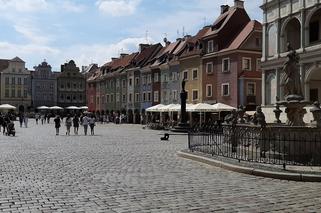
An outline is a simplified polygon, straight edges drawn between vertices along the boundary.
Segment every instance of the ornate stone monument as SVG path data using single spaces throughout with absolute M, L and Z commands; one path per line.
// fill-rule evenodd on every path
M 321 128 L 321 112 L 320 103 L 318 102 L 314 102 L 312 109 L 310 111 L 313 115 L 314 120 L 310 123 L 314 126 L 318 128 Z
M 275 117 L 276 117 L 275 123 L 280 124 L 282 123 L 280 119 L 280 116 L 283 111 L 281 110 L 279 105 L 277 104 L 276 103 L 276 108 L 273 112 L 275 113 Z
M 188 132 L 190 129 L 190 127 L 188 123 L 187 122 L 186 102 L 187 98 L 187 92 L 185 90 L 185 80 L 183 80 L 182 83 L 182 90 L 180 94 L 181 104 L 181 110 L 180 121 L 178 125 L 171 130 L 174 132 Z
M 309 104 L 309 102 L 305 101 L 302 93 L 302 87 L 299 69 L 298 68 L 299 57 L 296 52 L 288 42 L 288 49 L 289 53 L 288 53 L 286 62 L 283 66 L 283 71 L 286 77 L 285 81 L 284 86 L 285 101 L 281 101 L 276 104 L 286 107 L 285 111 L 287 115 L 287 125 L 292 126 L 305 126 L 303 119 L 304 115 L 308 112 L 303 108 Z

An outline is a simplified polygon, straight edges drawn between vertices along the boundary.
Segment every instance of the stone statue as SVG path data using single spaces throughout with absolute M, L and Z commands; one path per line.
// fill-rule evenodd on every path
M 274 122 L 279 124 L 282 123 L 280 119 L 280 116 L 283 111 L 281 110 L 278 104 L 277 103 L 276 108 L 273 112 L 275 113 L 276 121 Z
M 303 100 L 302 90 L 301 85 L 300 74 L 298 68 L 299 57 L 296 52 L 291 46 L 289 42 L 288 44 L 288 49 L 289 53 L 288 53 L 286 62 L 283 66 L 283 71 L 286 75 L 286 77 L 284 85 L 285 96 L 287 101 L 295 100 L 299 100 L 299 101 Z
M 246 123 L 245 122 L 244 116 L 246 111 L 243 105 L 241 105 L 238 107 L 237 114 L 238 112 L 239 122 L 242 124 Z
M 234 108 L 231 113 L 232 114 L 228 114 L 227 117 L 226 115 L 224 119 L 225 123 L 230 124 L 236 125 L 237 123 L 238 113 Z
M 315 126 L 319 128 L 321 128 L 321 112 L 320 103 L 317 101 L 318 102 L 314 102 L 312 109 L 310 111 L 313 115 L 314 120 L 311 122 L 313 126 Z
M 185 87 L 186 81 L 184 79 L 182 82 L 182 91 L 185 91 Z
M 262 109 L 259 105 L 256 109 L 256 111 L 253 117 L 253 122 L 255 125 L 259 125 L 263 128 L 266 127 L 266 122 L 264 112 L 263 114 Z

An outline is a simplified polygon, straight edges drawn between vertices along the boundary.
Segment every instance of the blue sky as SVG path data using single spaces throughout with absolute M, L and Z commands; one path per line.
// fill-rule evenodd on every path
M 75 60 L 78 66 L 87 65 L 92 62 L 101 64 L 107 61 L 112 57 L 116 57 L 122 52 L 126 53 L 136 51 L 139 43 L 154 43 L 161 42 L 166 35 L 169 40 L 173 40 L 182 35 L 184 29 L 185 33 L 193 35 L 206 24 L 210 24 L 218 17 L 220 10 L 220 5 L 225 4 L 233 5 L 235 0 L 0 0 L 0 58 L 8 59 L 18 56 L 25 60 L 29 69 L 46 59 L 58 72 L 61 64 L 71 59 Z M 262 2 L 261 0 L 245 0 L 245 6 L 251 18 L 262 21 L 262 12 L 259 6 Z

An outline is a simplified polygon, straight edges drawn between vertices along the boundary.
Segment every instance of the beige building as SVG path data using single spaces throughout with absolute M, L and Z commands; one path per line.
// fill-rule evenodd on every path
M 31 82 L 30 71 L 27 70 L 25 66 L 25 62 L 18 57 L 8 60 L 4 59 L 0 59 L 0 73 L 1 77 L 0 92 L 1 96 L 0 97 L 0 104 L 9 104 L 15 106 L 20 111 L 26 111 L 32 105 L 31 96 Z

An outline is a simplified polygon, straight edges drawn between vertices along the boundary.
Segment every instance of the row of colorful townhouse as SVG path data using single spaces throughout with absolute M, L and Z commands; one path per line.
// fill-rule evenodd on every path
M 194 36 L 187 35 L 171 43 L 164 38 L 165 45 L 157 44 L 141 44 L 138 52 L 130 54 L 121 54 L 119 58 L 114 58 L 99 68 L 92 70 L 87 79 L 87 99 L 89 110 L 101 113 L 108 113 L 117 112 L 126 114 L 130 123 L 139 123 L 147 108 L 159 104 L 174 104 L 180 102 L 181 82 L 185 79 L 188 96 L 188 103 L 194 104 L 202 102 L 213 104 L 218 102 L 227 104 L 236 107 L 243 104 L 248 110 L 254 110 L 257 105 L 261 105 L 261 77 L 260 64 L 262 53 L 262 25 L 257 21 L 250 19 L 244 7 L 244 1 L 235 0 L 232 7 L 225 5 L 221 6 L 221 13 L 212 25 L 204 27 Z

